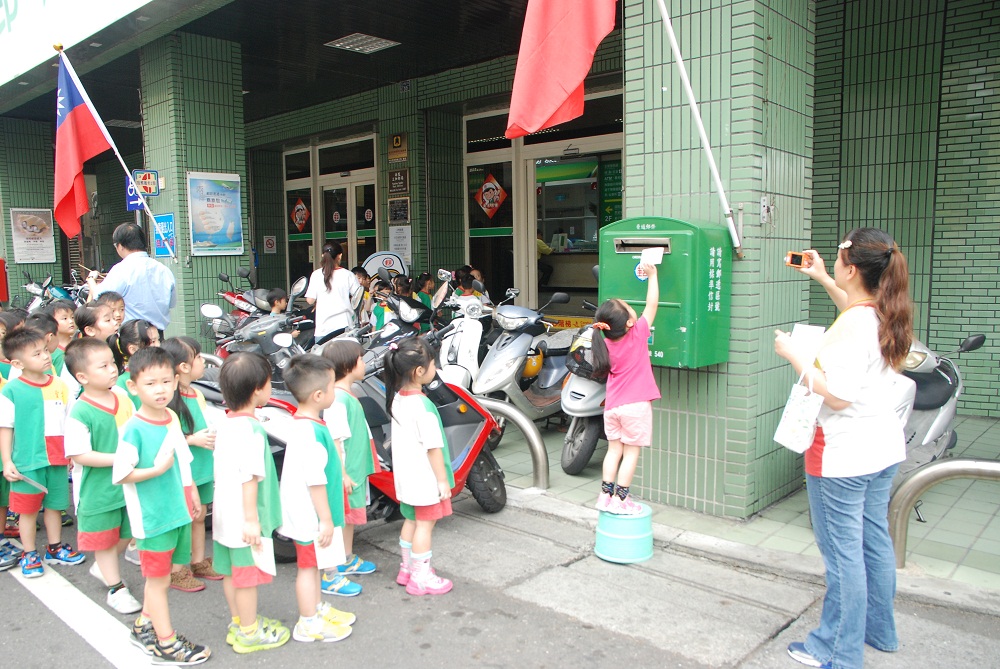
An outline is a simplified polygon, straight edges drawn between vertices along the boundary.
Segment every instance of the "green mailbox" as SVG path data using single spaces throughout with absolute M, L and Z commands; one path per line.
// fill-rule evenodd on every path
M 621 298 L 641 314 L 644 307 L 647 288 L 645 275 L 638 268 L 643 248 L 664 247 L 663 259 L 658 268 L 660 299 L 656 317 L 651 325 L 650 356 L 654 366 L 686 368 L 702 367 L 728 361 L 730 325 L 730 282 L 732 259 L 731 239 L 724 226 L 657 217 L 635 217 L 601 227 L 599 247 L 599 298 L 601 302 L 611 298 Z

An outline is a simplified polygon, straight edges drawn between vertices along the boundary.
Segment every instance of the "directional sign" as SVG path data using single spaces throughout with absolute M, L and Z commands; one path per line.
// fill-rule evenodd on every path
M 138 211 L 142 209 L 142 201 L 133 188 L 132 184 L 127 175 L 125 177 L 125 185 L 126 193 L 127 211 Z
M 156 170 L 133 170 L 132 175 L 139 192 L 145 197 L 151 197 L 160 195 L 158 173 Z

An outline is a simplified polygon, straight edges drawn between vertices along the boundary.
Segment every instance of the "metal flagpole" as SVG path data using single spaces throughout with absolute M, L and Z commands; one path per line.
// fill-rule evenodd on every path
M 151 211 L 147 201 L 140 191 L 135 183 L 132 175 L 104 123 L 100 117 L 64 51 L 61 45 L 54 46 L 69 74 L 85 102 L 93 111 L 97 123 L 126 174 L 129 183 L 141 202 L 143 209 L 149 217 L 154 231 L 164 243 L 171 258 L 176 264 L 178 260 L 172 248 L 167 241 L 163 233 L 156 224 L 154 215 Z
M 662 19 L 687 97 L 690 108 L 701 139 L 702 146 L 706 154 L 719 199 L 726 219 L 734 249 L 738 258 L 743 258 L 742 244 L 734 222 L 733 212 L 727 199 L 711 146 L 704 127 L 694 94 L 664 0 L 657 0 L 661 14 Z

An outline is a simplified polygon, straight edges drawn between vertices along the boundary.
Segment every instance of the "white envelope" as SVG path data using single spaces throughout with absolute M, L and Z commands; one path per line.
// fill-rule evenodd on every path
M 791 339 L 795 347 L 799 351 L 809 360 L 810 364 L 815 360 L 822 342 L 823 336 L 825 332 L 825 327 L 806 324 L 804 323 L 795 323 L 791 333 Z
M 332 539 L 330 545 L 323 549 L 316 540 L 314 542 L 317 564 L 318 569 L 333 569 L 346 562 L 346 556 L 342 531 L 342 527 L 335 527 Z
M 655 265 L 659 265 L 662 261 L 664 253 L 664 247 L 648 247 L 641 250 L 640 263 Z
M 276 566 L 274 554 L 274 539 L 271 537 L 265 537 L 261 536 L 260 545 L 255 547 L 251 547 L 253 559 L 255 566 L 262 571 L 273 576 L 276 576 Z

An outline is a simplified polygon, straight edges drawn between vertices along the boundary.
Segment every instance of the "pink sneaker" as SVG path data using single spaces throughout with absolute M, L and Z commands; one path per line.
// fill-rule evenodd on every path
M 602 492 L 599 496 L 595 505 L 596 509 L 601 512 L 607 512 L 612 500 L 612 496 L 608 493 Z
M 613 514 L 630 516 L 643 514 L 643 505 L 636 503 L 630 495 L 623 500 L 615 496 L 607 508 L 607 512 Z
M 396 583 L 402 586 L 407 586 L 411 580 L 411 572 L 409 568 L 405 565 L 401 564 L 396 579 Z
M 450 580 L 437 576 L 433 571 L 429 571 L 423 579 L 411 578 L 406 587 L 406 592 L 411 595 L 415 596 L 432 595 L 442 595 L 452 590 L 453 584 Z

